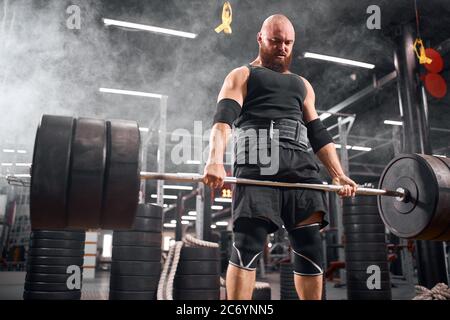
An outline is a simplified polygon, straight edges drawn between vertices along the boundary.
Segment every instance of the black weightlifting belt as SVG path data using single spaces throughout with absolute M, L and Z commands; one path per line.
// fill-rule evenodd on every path
M 237 127 L 237 135 L 236 137 L 238 141 L 243 138 L 248 137 L 248 133 L 247 130 L 252 129 L 259 133 L 263 130 L 267 130 L 266 133 L 270 140 L 276 137 L 275 132 L 278 131 L 278 139 L 281 141 L 290 141 L 300 146 L 306 151 L 308 148 L 307 127 L 300 121 L 291 119 L 280 119 L 276 120 L 264 119 L 248 119 L 243 122 Z

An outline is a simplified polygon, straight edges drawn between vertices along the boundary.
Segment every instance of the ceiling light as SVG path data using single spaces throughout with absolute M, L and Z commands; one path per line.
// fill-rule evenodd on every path
M 305 58 L 310 58 L 329 61 L 344 64 L 361 67 L 369 69 L 374 69 L 375 65 L 358 61 L 341 58 L 325 55 L 307 52 L 303 54 Z

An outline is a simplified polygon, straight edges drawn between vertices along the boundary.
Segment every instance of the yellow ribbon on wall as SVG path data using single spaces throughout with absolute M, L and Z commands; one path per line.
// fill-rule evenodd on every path
M 232 18 L 232 10 L 231 5 L 228 1 L 224 3 L 222 13 L 222 24 L 215 28 L 215 33 L 219 33 L 222 31 L 226 34 L 231 34 L 232 32 L 231 26 Z
M 426 54 L 422 39 L 418 38 L 417 38 L 414 43 L 413 45 L 414 49 L 415 52 L 420 64 L 428 64 L 432 63 L 432 59 L 427 57 Z M 417 46 L 419 46 L 419 50 L 418 50 Z

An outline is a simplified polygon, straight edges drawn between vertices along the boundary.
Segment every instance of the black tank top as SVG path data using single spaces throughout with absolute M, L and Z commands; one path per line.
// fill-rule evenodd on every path
M 271 120 L 284 119 L 291 119 L 299 121 L 304 125 L 303 112 L 303 105 L 306 95 L 307 90 L 303 80 L 296 74 L 292 73 L 286 74 L 280 73 L 265 67 L 257 66 L 253 66 L 247 63 L 250 73 L 247 83 L 247 94 L 244 100 L 241 112 L 238 118 L 235 122 L 235 127 L 240 127 L 247 121 L 258 119 L 267 119 Z M 304 150 L 304 147 L 300 146 L 293 141 L 284 141 L 280 139 L 279 146 L 285 149 L 295 149 L 290 151 L 295 153 L 289 153 L 283 152 L 284 157 L 289 155 L 290 159 L 280 159 L 286 168 L 280 168 L 284 175 L 288 176 L 295 173 L 295 181 L 300 181 L 320 183 L 318 176 L 320 169 L 316 162 L 312 153 Z M 235 164 L 234 171 L 234 175 L 239 177 L 259 179 L 259 171 L 256 166 Z
M 297 75 L 293 73 L 285 74 L 277 72 L 265 67 L 255 66 L 247 64 L 250 73 L 247 84 L 247 94 L 243 104 L 241 115 L 245 118 L 262 118 L 274 120 L 279 119 L 293 119 L 303 122 L 303 102 L 306 96 L 306 88 L 302 79 Z

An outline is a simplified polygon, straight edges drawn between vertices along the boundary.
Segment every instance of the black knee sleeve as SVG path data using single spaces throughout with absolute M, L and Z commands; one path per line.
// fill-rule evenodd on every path
M 323 274 L 323 257 L 322 242 L 320 234 L 320 223 L 313 223 L 315 224 L 304 225 L 289 231 L 289 237 L 292 248 L 294 252 L 294 273 L 300 275 L 314 276 Z
M 269 222 L 258 218 L 238 218 L 234 225 L 234 240 L 232 247 L 231 257 L 229 263 L 237 267 L 251 271 L 256 269 L 257 262 L 263 251 L 268 232 Z

